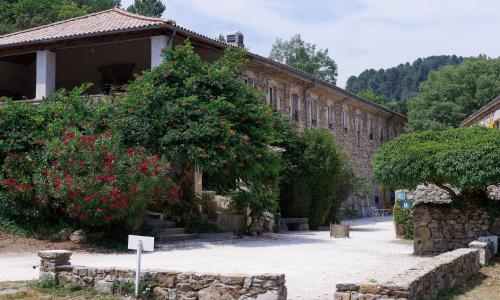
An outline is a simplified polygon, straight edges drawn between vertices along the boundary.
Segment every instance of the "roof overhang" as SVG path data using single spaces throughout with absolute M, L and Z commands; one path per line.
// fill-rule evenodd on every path
M 464 120 L 460 123 L 460 127 L 469 127 L 482 120 L 482 118 L 483 118 L 494 110 L 500 110 L 500 95 L 497 96 L 497 97 L 485 105 L 469 116 Z M 495 116 L 497 115 L 495 111 Z

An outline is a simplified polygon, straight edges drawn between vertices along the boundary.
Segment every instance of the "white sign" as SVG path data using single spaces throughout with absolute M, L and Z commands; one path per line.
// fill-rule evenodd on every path
M 146 251 L 153 252 L 154 250 L 154 237 L 145 236 L 129 235 L 128 238 L 128 249 L 134 250 L 138 250 L 138 245 L 140 240 L 142 243 L 142 247 L 141 251 Z
M 137 254 L 135 278 L 135 294 L 137 298 L 139 294 L 140 275 L 141 263 L 141 255 L 142 251 L 154 251 L 154 237 L 144 236 L 128 235 L 128 249 L 137 250 Z

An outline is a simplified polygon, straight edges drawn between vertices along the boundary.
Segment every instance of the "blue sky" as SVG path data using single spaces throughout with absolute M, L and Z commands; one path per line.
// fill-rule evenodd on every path
M 286 39 L 299 32 L 306 41 L 317 44 L 319 48 L 327 48 L 339 67 L 338 85 L 343 87 L 349 76 L 358 74 L 367 68 L 385 68 L 430 55 L 453 54 L 465 56 L 474 56 L 482 53 L 492 57 L 500 57 L 500 0 L 301 0 L 165 0 L 167 8 L 163 17 L 175 20 L 177 24 L 208 36 L 215 37 L 222 33 L 239 30 L 245 34 L 245 45 L 251 51 L 267 57 L 272 44 L 277 37 Z M 122 0 L 122 6 L 127 7 L 134 0 Z

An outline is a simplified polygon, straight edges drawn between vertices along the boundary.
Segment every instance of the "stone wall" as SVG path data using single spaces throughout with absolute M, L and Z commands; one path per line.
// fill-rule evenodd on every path
M 453 249 L 464 248 L 471 242 L 478 239 L 480 236 L 491 235 L 500 235 L 500 218 L 493 219 L 485 209 L 471 204 L 460 209 L 453 208 L 446 204 L 432 204 L 422 203 L 413 207 L 414 239 L 414 253 L 420 255 L 429 255 L 442 253 Z
M 149 292 L 154 299 L 213 300 L 254 299 L 283 300 L 287 298 L 287 290 L 285 284 L 285 275 L 273 275 L 269 274 L 254 276 L 202 274 L 168 271 L 150 270 L 141 272 L 141 281 L 144 287 L 143 292 Z M 69 259 L 72 254 L 68 251 L 42 251 L 38 253 L 41 258 L 40 279 L 54 279 L 63 286 L 74 285 L 95 290 L 104 293 L 113 293 L 127 285 L 131 286 L 135 279 L 135 271 L 130 269 L 104 268 L 93 268 L 70 265 Z
M 275 88 L 277 92 L 278 104 L 277 110 L 283 115 L 292 118 L 291 106 L 293 93 L 297 95 L 299 103 L 298 120 L 296 121 L 301 129 L 315 127 L 329 130 L 339 146 L 346 154 L 358 175 L 366 179 L 369 185 L 372 185 L 372 178 L 371 161 L 377 149 L 384 143 L 402 132 L 406 120 L 400 116 L 376 108 L 338 90 L 297 78 L 286 72 L 276 72 L 275 68 L 267 66 L 260 61 L 252 60 L 242 76 L 244 81 L 263 93 L 268 101 L 269 88 Z M 390 200 L 378 186 L 373 185 L 373 196 L 369 199 L 355 199 L 348 205 L 356 207 L 359 215 L 361 207 L 380 206 L 384 197 L 388 206 Z M 317 124 L 310 124 L 307 107 L 312 100 L 317 104 Z M 333 127 L 328 127 L 328 106 L 333 112 Z M 379 196 L 380 204 L 374 202 L 375 196 Z M 359 143 L 356 142 L 357 131 L 359 131 Z
M 391 280 L 381 283 L 377 282 L 336 284 L 335 300 L 376 299 L 382 298 L 399 299 L 406 299 L 410 300 L 417 299 L 421 300 L 436 299 L 440 293 L 446 290 L 462 286 L 469 280 L 479 274 L 480 265 L 479 260 L 479 250 L 475 249 L 459 249 L 430 258 L 417 266 L 393 277 Z

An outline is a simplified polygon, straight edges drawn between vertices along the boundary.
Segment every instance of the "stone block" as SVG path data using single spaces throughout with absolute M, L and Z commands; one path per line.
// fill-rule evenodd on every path
M 336 291 L 359 291 L 359 286 L 355 284 L 345 283 L 339 283 L 341 284 L 336 284 Z
M 175 287 L 176 283 L 177 274 L 173 273 L 158 273 L 155 280 L 158 285 L 158 286 L 162 287 L 171 288 Z
M 488 241 L 492 242 L 492 251 L 494 255 L 497 255 L 498 253 L 498 236 L 494 235 L 491 235 L 487 236 L 482 236 L 478 238 L 478 242 L 479 241 L 485 242 Z
M 39 250 L 38 255 L 41 259 L 51 261 L 69 261 L 72 254 L 72 252 L 71 251 L 63 250 L 47 250 L 45 251 L 40 251 Z
M 94 290 L 100 293 L 112 293 L 113 291 L 113 282 L 106 281 L 104 280 L 99 280 L 101 281 L 97 281 L 94 285 Z
M 221 283 L 222 283 L 225 285 L 242 287 L 245 277 L 241 276 L 221 276 L 220 279 Z
M 218 286 L 211 286 L 206 288 L 199 291 L 198 292 L 198 299 L 201 300 L 232 300 L 237 299 L 238 295 L 239 295 L 237 290 L 236 293 L 230 289 L 224 287 Z
M 378 284 L 372 283 L 363 283 L 362 285 L 361 283 L 359 290 L 361 293 L 370 294 L 378 294 L 380 291 L 380 286 L 379 288 Z
M 491 260 L 493 256 L 492 249 L 492 242 L 489 241 L 485 242 L 478 241 L 474 241 L 468 244 L 469 248 L 476 249 L 480 250 L 479 251 L 479 258 L 481 266 L 484 266 L 488 264 Z

